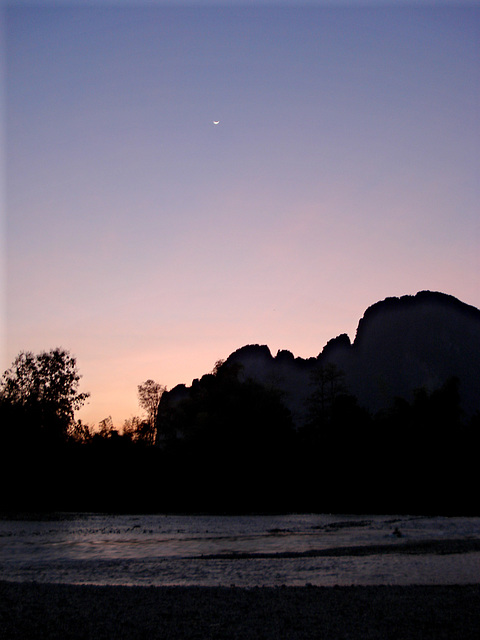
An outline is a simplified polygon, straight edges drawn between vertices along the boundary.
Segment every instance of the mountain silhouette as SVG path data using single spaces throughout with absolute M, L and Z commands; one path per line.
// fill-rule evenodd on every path
M 284 403 L 290 411 L 295 425 L 299 426 L 305 421 L 308 398 L 311 394 L 311 375 L 317 368 L 332 365 L 343 372 L 348 392 L 357 397 L 359 405 L 375 413 L 390 406 L 396 398 L 412 399 L 415 390 L 423 388 L 429 393 L 439 388 L 451 378 L 457 378 L 459 382 L 460 404 L 465 416 L 470 417 L 480 410 L 480 310 L 444 293 L 422 291 L 413 296 L 390 297 L 369 307 L 359 322 L 353 344 L 347 335 L 343 334 L 329 341 L 318 356 L 306 359 L 294 357 L 289 351 L 280 350 L 274 358 L 267 345 L 247 345 L 235 351 L 226 359 L 225 365 L 237 365 L 239 380 L 250 380 L 281 391 Z M 162 401 L 172 407 L 189 396 L 189 387 L 179 385 L 164 395 Z
M 394 396 L 410 399 L 413 390 L 424 387 L 428 392 L 437 389 L 449 379 L 455 377 L 459 379 L 461 406 L 468 416 L 480 409 L 480 311 L 446 294 L 423 291 L 414 296 L 404 296 L 400 298 L 389 298 L 370 307 L 359 322 L 355 339 L 351 349 L 324 354 L 346 370 L 348 381 L 352 391 L 363 405 L 373 410 L 378 410 L 390 404 Z

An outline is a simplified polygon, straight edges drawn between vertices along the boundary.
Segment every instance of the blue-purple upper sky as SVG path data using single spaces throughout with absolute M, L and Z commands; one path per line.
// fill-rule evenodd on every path
M 170 387 L 211 371 L 216 361 L 247 343 L 261 343 L 305 357 L 317 355 L 329 339 L 345 331 L 353 340 L 357 323 L 366 308 L 378 300 L 428 289 L 446 292 L 480 308 L 479 217 L 480 187 L 480 8 L 478 4 L 380 3 L 292 3 L 221 3 L 99 2 L 8 3 L 5 10 L 7 281 L 5 370 L 20 350 L 39 351 L 62 345 L 76 356 L 91 403 L 78 415 L 92 424 L 111 414 L 116 425 L 138 412 L 136 386 L 150 377 Z

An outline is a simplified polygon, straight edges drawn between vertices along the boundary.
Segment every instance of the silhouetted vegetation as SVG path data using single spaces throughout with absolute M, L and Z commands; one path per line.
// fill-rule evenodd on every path
M 150 380 L 139 386 L 141 404 L 148 417 L 128 419 L 119 430 L 107 416 L 96 430 L 73 419 L 73 412 L 87 397 L 79 392 L 75 359 L 59 349 L 37 356 L 22 353 L 3 377 L 0 396 L 2 493 L 1 510 L 90 510 L 135 512 L 271 512 L 275 511 L 452 513 L 477 514 L 477 469 L 480 438 L 480 414 L 466 418 L 461 411 L 459 379 L 451 378 L 435 390 L 416 389 L 409 400 L 397 397 L 389 408 L 373 414 L 362 407 L 348 389 L 343 371 L 333 364 L 317 365 L 312 371 L 304 423 L 295 425 L 283 395 L 272 381 L 265 385 L 245 377 L 241 364 L 218 362 L 213 372 L 195 380 L 190 388 L 180 386 L 170 391 Z
M 161 399 L 166 387 L 150 379 L 138 386 L 139 404 L 147 412 L 147 419 L 141 422 L 134 431 L 134 438 L 140 439 L 149 444 L 153 444 L 155 440 L 155 432 L 158 409 Z
M 35 355 L 30 352 L 21 352 L 12 365 L 3 375 L 0 385 L 0 409 L 2 428 L 2 440 L 12 446 L 22 444 L 28 446 L 35 446 L 47 443 L 53 446 L 66 441 L 74 427 L 74 412 L 83 405 L 89 394 L 78 392 L 80 377 L 77 370 L 76 361 L 67 351 L 58 348 Z
M 190 508 L 205 510 L 214 509 L 223 511 L 256 509 L 262 504 L 262 509 L 280 509 L 284 493 L 290 490 L 288 468 L 295 435 L 290 414 L 283 404 L 279 392 L 272 388 L 267 388 L 251 380 L 240 382 L 238 378 L 239 366 L 218 363 L 213 373 L 193 382 L 190 392 L 173 407 L 168 397 L 160 405 L 158 421 L 158 444 L 167 459 L 174 460 L 184 478 L 191 478 L 183 497 Z

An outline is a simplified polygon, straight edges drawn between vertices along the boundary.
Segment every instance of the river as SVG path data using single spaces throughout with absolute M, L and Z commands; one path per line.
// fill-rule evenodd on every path
M 270 516 L 107 515 L 80 513 L 69 513 L 38 517 L 0 518 L 0 575 L 3 580 L 87 584 L 132 585 L 270 586 L 412 584 L 464 584 L 480 582 L 480 518 L 447 517 L 297 514 Z

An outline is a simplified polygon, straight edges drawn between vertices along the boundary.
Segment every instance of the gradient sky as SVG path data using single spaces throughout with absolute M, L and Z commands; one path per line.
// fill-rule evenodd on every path
M 6 63 L 4 67 L 6 222 L 6 336 L 2 371 L 21 350 L 42 351 L 61 345 L 77 357 L 83 390 L 92 392 L 89 405 L 76 415 L 93 425 L 110 414 L 116 426 L 139 412 L 136 386 L 150 377 L 170 388 L 211 371 L 216 361 L 249 342 L 269 345 L 271 352 L 287 348 L 300 357 L 316 356 L 331 337 L 347 332 L 353 341 L 358 321 L 368 306 L 382 299 L 427 289 L 446 292 L 480 308 L 480 161 L 480 4 L 366 3 L 310 3 L 255 2 L 224 3 L 98 2 L 7 3 L 3 17 Z

